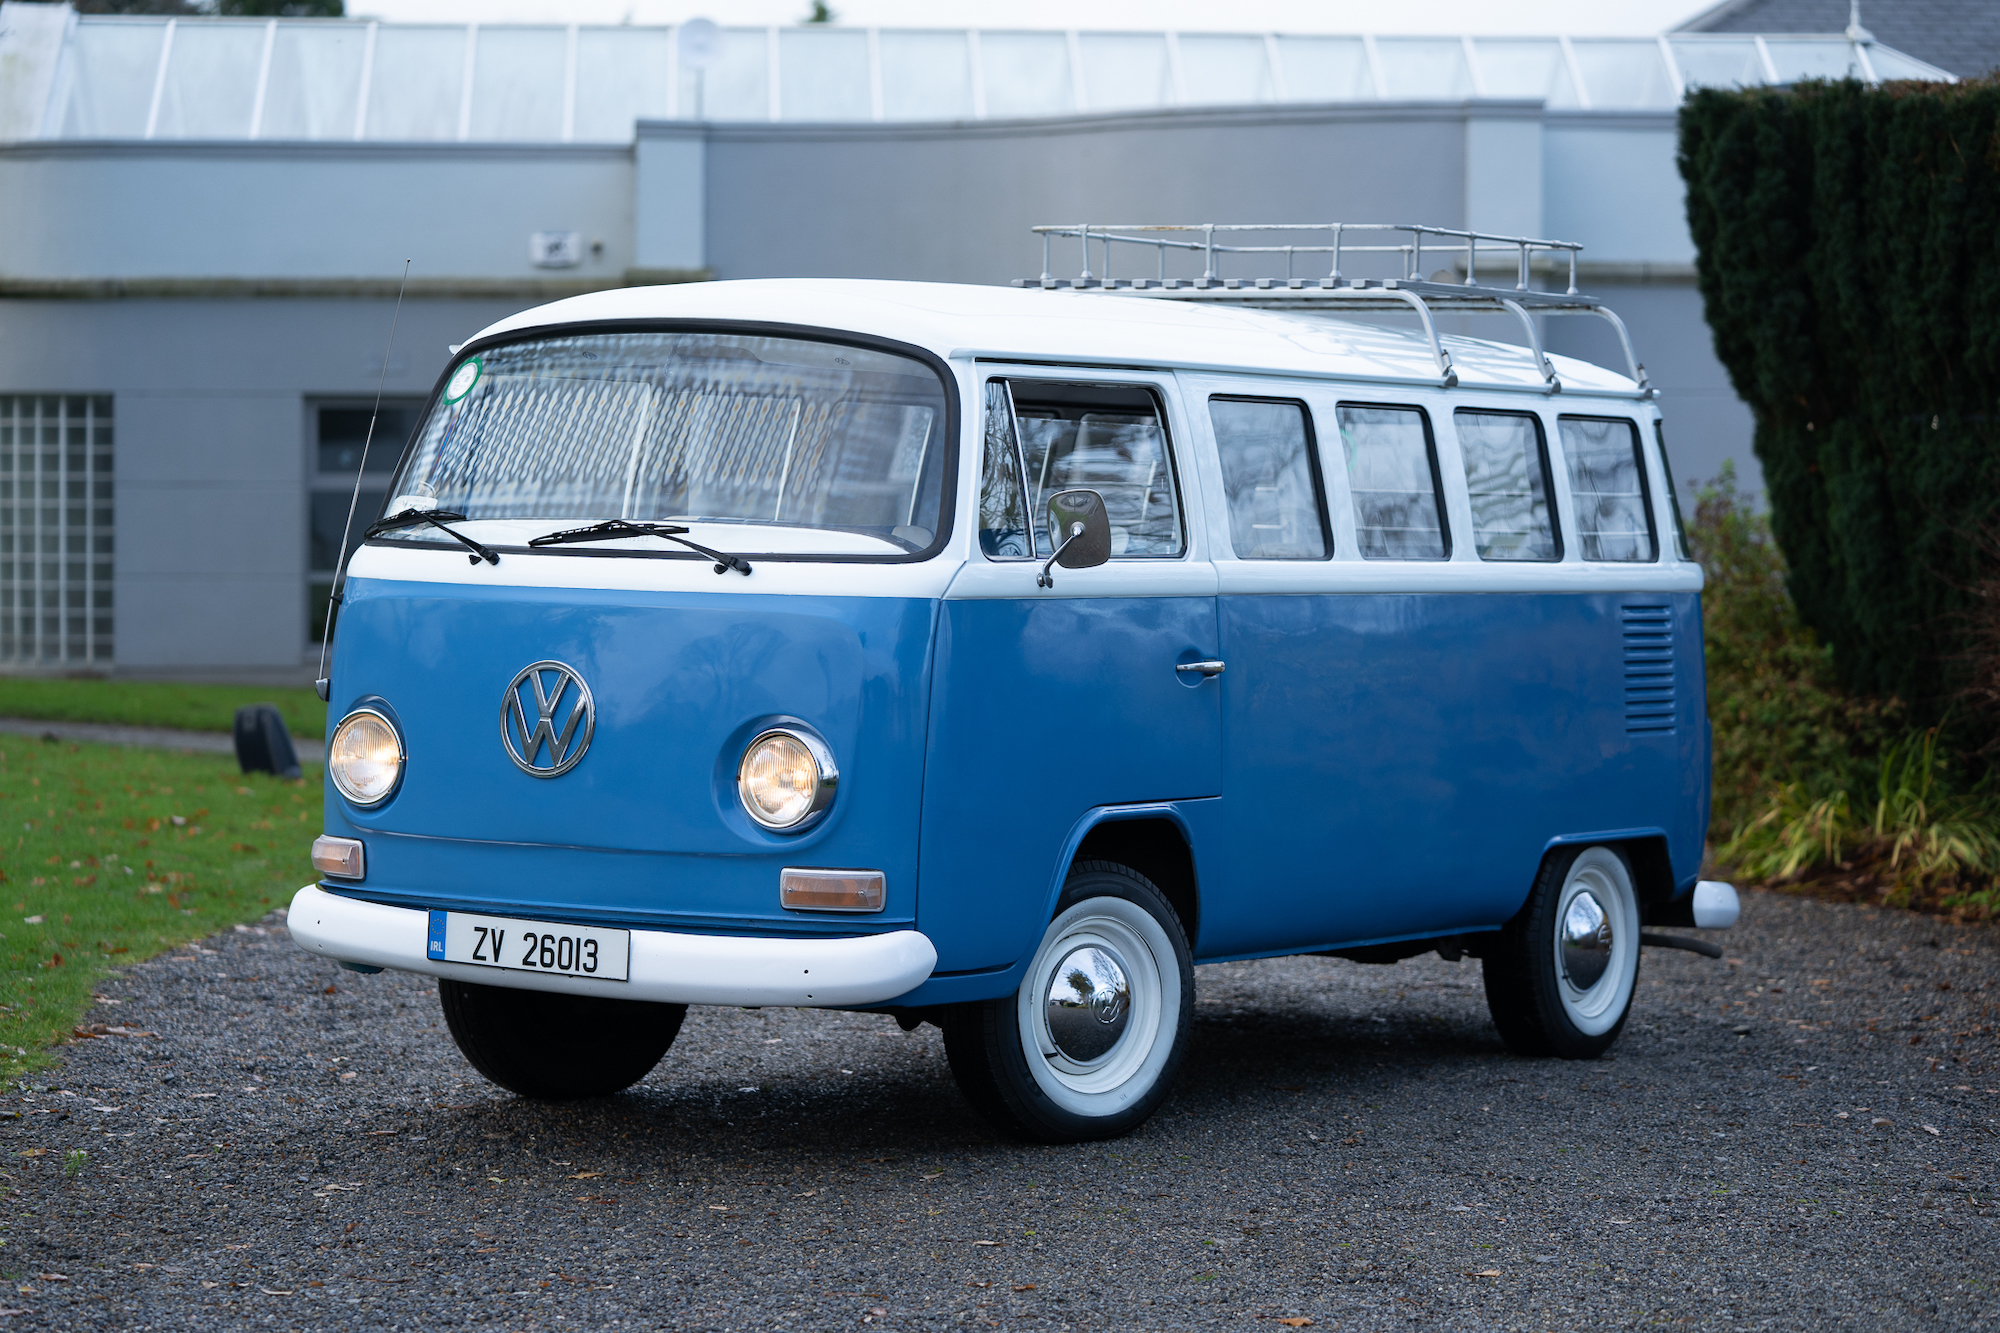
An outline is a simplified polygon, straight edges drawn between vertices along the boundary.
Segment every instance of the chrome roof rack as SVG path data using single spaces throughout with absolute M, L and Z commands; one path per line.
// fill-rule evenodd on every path
M 1607 319 L 1616 332 L 1636 383 L 1646 397 L 1654 393 L 1622 321 L 1602 300 L 1578 292 L 1575 280 L 1580 243 L 1411 224 L 1309 223 L 1271 224 L 1078 224 L 1034 226 L 1045 247 L 1041 277 L 1015 280 L 1014 286 L 1273 309 L 1327 311 L 1394 310 L 1416 314 L 1423 327 L 1446 388 L 1459 380 L 1432 318 L 1435 311 L 1509 314 L 1518 320 L 1549 393 L 1561 392 L 1561 382 L 1541 345 L 1532 314 L 1587 314 Z M 1158 276 L 1113 278 L 1114 245 L 1152 249 Z M 1059 238 L 1079 240 L 1083 263 L 1079 277 L 1061 280 L 1051 273 L 1053 242 Z M 1223 256 L 1255 256 L 1244 267 L 1274 268 L 1282 255 L 1284 275 L 1221 277 L 1217 265 Z M 1567 289 L 1559 293 L 1530 287 L 1531 272 L 1567 269 Z M 1199 255 L 1200 277 L 1168 277 L 1169 257 Z M 1511 288 L 1478 282 L 1479 269 L 1497 267 L 1500 260 L 1516 279 Z M 1296 275 L 1300 257 L 1327 256 L 1328 273 L 1310 278 Z M 1285 243 L 1248 243 L 1243 233 L 1282 234 Z M 1453 275 L 1423 274 L 1432 259 L 1453 267 Z M 1092 273 L 1092 243 L 1102 245 L 1100 271 Z M 1360 276 L 1344 268 L 1391 271 L 1388 276 Z

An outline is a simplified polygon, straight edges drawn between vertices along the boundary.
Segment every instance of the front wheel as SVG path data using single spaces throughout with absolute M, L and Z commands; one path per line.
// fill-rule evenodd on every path
M 1589 1059 L 1601 1054 L 1617 1039 L 1629 1015 L 1639 968 L 1641 918 L 1629 865 L 1622 853 L 1609 845 L 1559 849 L 1546 859 L 1528 900 L 1484 957 L 1484 976 L 1490 1012 L 1507 1047 L 1518 1055 Z
M 654 1068 L 676 1038 L 686 1014 L 687 1005 L 584 996 L 439 979 L 439 999 L 450 1033 L 467 1060 L 488 1080 L 523 1097 L 555 1101 L 605 1096 L 633 1085 Z
M 946 1052 L 954 1076 L 973 1107 L 1004 1132 L 1043 1142 L 1073 1142 L 1122 1136 L 1149 1117 L 1165 1097 L 1184 1057 L 1193 999 L 1192 955 L 1179 921 L 1155 885 L 1124 865 L 1083 863 L 1071 873 L 1053 919 L 1015 995 L 956 1006 L 943 1023 Z

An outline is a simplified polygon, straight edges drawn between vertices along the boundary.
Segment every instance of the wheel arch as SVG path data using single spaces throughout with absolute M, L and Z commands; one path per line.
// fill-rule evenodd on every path
M 1643 922 L 1650 925 L 1674 902 L 1676 887 L 1666 832 L 1662 829 L 1650 828 L 1562 836 L 1551 839 L 1545 847 L 1542 862 L 1562 851 L 1588 846 L 1602 845 L 1613 847 L 1624 856 L 1630 868 Z
M 1049 916 L 1073 867 L 1081 861 L 1115 861 L 1143 875 L 1161 890 L 1179 921 L 1192 951 L 1196 946 L 1200 916 L 1199 880 L 1190 831 L 1178 810 L 1170 804 L 1100 808 L 1092 811 L 1073 829 L 1061 859 L 1048 904 Z

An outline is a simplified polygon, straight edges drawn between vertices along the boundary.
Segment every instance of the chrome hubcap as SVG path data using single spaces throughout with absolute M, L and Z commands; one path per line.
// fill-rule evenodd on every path
M 1130 1011 L 1130 992 L 1127 977 L 1111 953 L 1094 945 L 1073 950 L 1055 967 L 1046 996 L 1046 1017 L 1050 1039 L 1062 1055 L 1080 1064 L 1099 1060 L 1115 1046 L 1125 1031 Z
M 1612 923 L 1602 904 L 1590 891 L 1582 891 L 1572 898 L 1564 915 L 1560 933 L 1562 970 L 1566 980 L 1579 991 L 1588 991 L 1603 977 L 1611 962 L 1614 940 Z

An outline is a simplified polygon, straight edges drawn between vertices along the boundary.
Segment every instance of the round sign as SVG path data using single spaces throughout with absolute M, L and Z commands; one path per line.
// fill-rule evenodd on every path
M 447 405 L 455 403 L 464 398 L 478 382 L 483 370 L 481 359 L 475 357 L 461 364 L 452 375 L 446 386 L 444 394 L 444 401 Z
M 681 25 L 678 36 L 679 61 L 687 68 L 699 70 L 711 64 L 719 53 L 723 38 L 722 30 L 711 20 L 704 18 L 695 18 Z

